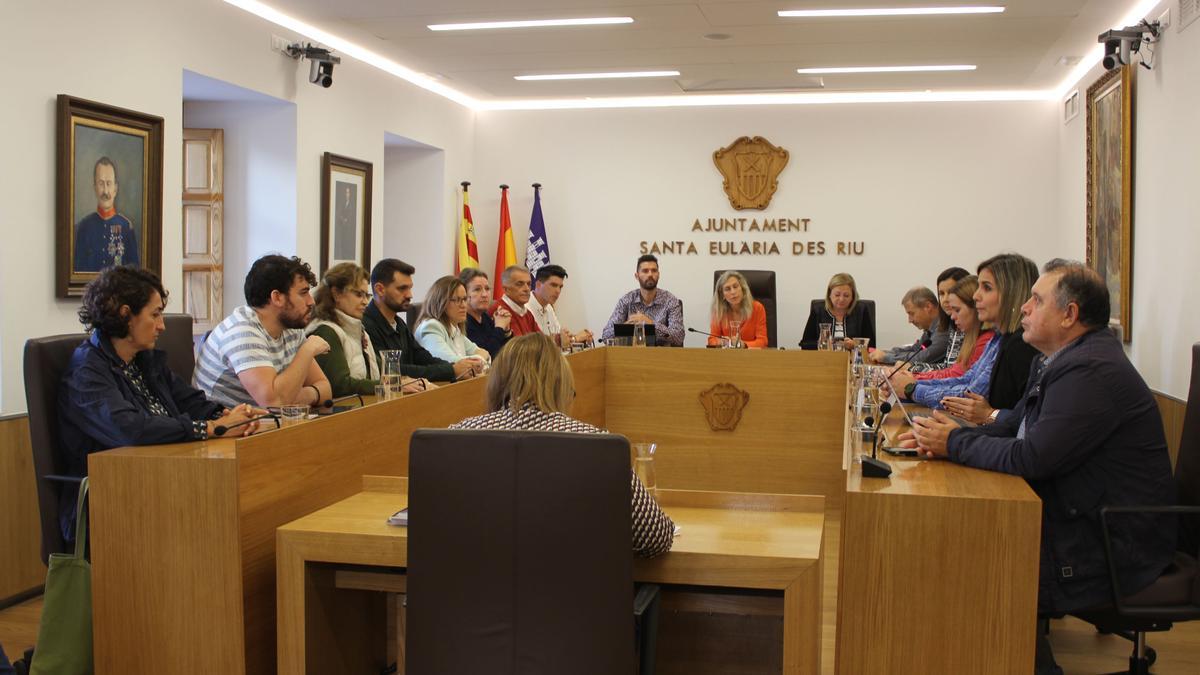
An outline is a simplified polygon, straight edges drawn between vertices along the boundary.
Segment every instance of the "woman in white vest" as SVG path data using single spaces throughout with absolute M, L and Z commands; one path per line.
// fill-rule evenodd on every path
M 462 281 L 457 276 L 445 276 L 435 281 L 423 303 L 415 335 L 423 347 L 436 357 L 453 363 L 468 357 L 477 359 L 486 366 L 490 361 L 490 354 L 471 341 L 465 334 L 465 324 L 467 316 L 467 291 Z
M 331 385 L 333 397 L 355 394 L 373 395 L 380 378 L 379 366 L 369 337 L 363 327 L 361 319 L 370 299 L 368 271 L 353 263 L 340 263 L 329 269 L 315 293 L 314 317 L 306 332 L 323 338 L 330 346 L 330 350 L 316 359 Z

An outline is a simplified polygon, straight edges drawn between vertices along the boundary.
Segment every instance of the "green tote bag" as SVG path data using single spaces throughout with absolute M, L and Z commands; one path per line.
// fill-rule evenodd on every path
M 80 487 L 77 508 L 75 550 L 73 554 L 51 554 L 45 586 L 43 607 L 33 662 L 29 675 L 91 675 L 93 668 L 92 602 L 90 564 L 85 557 L 88 519 L 86 501 L 89 483 L 85 477 Z

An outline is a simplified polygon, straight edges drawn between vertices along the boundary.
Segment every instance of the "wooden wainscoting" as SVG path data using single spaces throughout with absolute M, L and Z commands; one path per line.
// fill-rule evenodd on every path
M 1178 454 L 1186 410 L 1187 402 L 1155 391 L 1153 394 L 1162 416 L 1172 467 L 1174 467 Z
M 18 415 L 0 418 L 0 600 L 28 591 L 44 582 L 46 570 L 40 558 L 40 525 L 27 415 Z

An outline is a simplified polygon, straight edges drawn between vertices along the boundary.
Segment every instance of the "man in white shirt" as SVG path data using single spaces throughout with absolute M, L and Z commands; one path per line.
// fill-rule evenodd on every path
M 551 264 L 540 267 L 536 275 L 532 296 L 526 304 L 526 308 L 533 316 L 540 331 L 565 345 L 573 343 L 586 343 L 592 341 L 593 337 L 592 333 L 586 329 L 578 333 L 572 333 L 561 325 L 554 310 L 554 306 L 561 294 L 567 274 L 564 268 L 558 265 Z

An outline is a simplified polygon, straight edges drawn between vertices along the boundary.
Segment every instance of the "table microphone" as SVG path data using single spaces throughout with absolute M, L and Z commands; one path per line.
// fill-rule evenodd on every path
M 887 478 L 893 472 L 889 464 L 876 458 L 880 432 L 884 419 L 893 407 L 885 400 L 879 407 L 881 413 L 877 425 L 871 417 L 863 419 L 865 426 L 874 428 L 874 442 L 871 455 L 862 454 L 860 458 L 862 466 L 862 477 L 879 478 Z
M 240 427 L 253 422 L 265 419 L 271 419 L 278 420 L 280 415 L 269 413 L 264 415 L 253 417 L 242 422 L 230 425 L 219 425 L 214 428 L 214 434 L 217 436 L 222 436 L 230 430 Z
M 363 406 L 363 400 L 360 394 L 350 394 L 344 396 L 325 400 L 320 407 L 327 408 L 332 408 L 334 404 L 357 397 L 360 406 Z
M 687 331 L 700 334 L 719 339 L 723 339 L 723 336 L 713 334 L 690 327 L 688 327 Z

